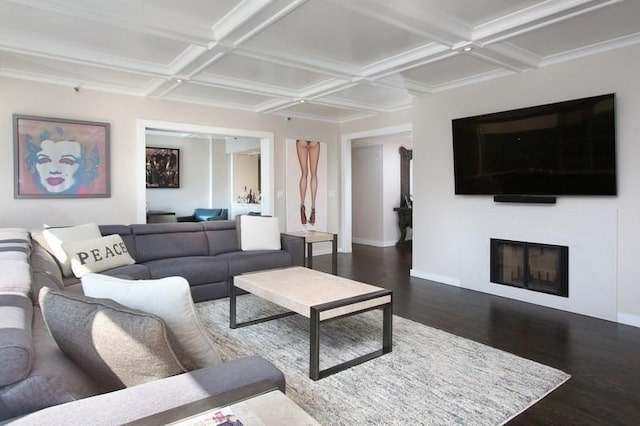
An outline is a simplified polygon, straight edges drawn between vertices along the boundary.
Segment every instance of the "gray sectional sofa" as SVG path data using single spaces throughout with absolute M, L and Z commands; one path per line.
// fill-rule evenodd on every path
M 211 396 L 233 394 L 235 398 L 247 397 L 272 389 L 285 390 L 284 375 L 269 361 L 255 356 L 238 359 L 119 390 L 106 393 L 90 375 L 61 351 L 46 326 L 38 298 L 41 287 L 48 287 L 61 293 L 75 294 L 81 287 L 64 279 L 56 260 L 24 230 L 0 228 L 0 423 L 23 424 L 120 424 Z M 182 274 L 188 280 L 195 300 L 207 300 L 225 296 L 229 279 L 236 274 L 254 270 L 302 264 L 304 260 L 303 240 L 282 236 L 282 250 L 244 252 L 239 249 L 234 221 L 214 222 L 141 225 L 105 225 L 100 227 L 103 235 L 119 233 L 137 263 L 104 272 L 111 275 L 150 279 Z
M 242 251 L 239 246 L 236 221 L 209 221 L 194 223 L 144 224 L 122 225 L 100 225 L 102 235 L 120 234 L 136 263 L 101 272 L 107 275 L 131 277 L 137 279 L 154 279 L 178 275 L 187 279 L 191 287 L 192 296 L 195 302 L 215 299 L 228 296 L 228 288 L 230 277 L 246 272 L 290 266 L 304 266 L 304 242 L 302 238 L 281 234 L 281 250 L 268 250 Z

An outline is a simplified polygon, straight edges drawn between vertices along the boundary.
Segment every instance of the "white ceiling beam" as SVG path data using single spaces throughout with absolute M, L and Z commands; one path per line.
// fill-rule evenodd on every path
M 501 17 L 476 27 L 473 34 L 473 41 L 481 46 L 494 43 L 571 18 L 607 6 L 624 1 L 622 0 L 555 0 L 553 1 L 546 1 L 510 14 Z
M 541 62 L 541 66 L 546 66 L 586 56 L 633 45 L 640 43 L 640 33 L 636 33 L 589 45 L 545 57 Z
M 336 6 L 349 10 L 395 27 L 431 42 L 436 42 L 450 46 L 461 39 L 469 40 L 473 33 L 473 28 L 466 24 L 442 13 L 438 8 L 434 8 L 426 1 L 420 2 L 418 8 L 408 9 L 409 4 L 405 4 L 406 7 L 400 7 L 392 1 L 386 0 L 322 0 Z
M 505 42 L 488 45 L 483 48 L 477 47 L 473 47 L 471 51 L 462 53 L 478 58 L 482 60 L 513 71 L 523 71 L 539 67 L 542 61 L 542 57 L 534 54 L 527 50 L 518 47 L 510 43 Z
M 274 24 L 295 10 L 306 2 L 308 0 L 291 0 L 290 2 L 280 9 L 272 12 L 271 16 L 265 17 L 256 25 L 250 26 L 247 27 L 243 34 L 237 36 L 233 42 L 234 46 L 239 46 Z M 235 31 L 239 33 L 243 30 L 242 25 L 236 25 Z M 230 31 L 227 35 L 231 35 Z M 244 24 L 248 22 L 243 22 Z
M 360 67 L 353 66 L 341 62 L 328 60 L 323 58 L 314 57 L 298 54 L 287 53 L 280 51 L 268 51 L 264 49 L 256 49 L 244 46 L 236 48 L 233 53 L 243 56 L 277 64 L 290 67 L 304 70 L 333 77 L 351 79 L 359 76 L 361 72 Z
M 213 25 L 211 29 L 214 40 L 222 40 L 245 23 L 275 1 L 273 0 L 242 0 L 230 11 L 217 22 Z
M 194 30 L 196 26 L 192 23 L 184 22 L 179 25 L 176 16 L 165 16 L 164 19 L 150 19 L 146 21 L 134 20 L 120 9 L 116 14 L 84 5 L 82 2 L 66 0 L 3 0 L 5 1 L 27 6 L 82 20 L 86 20 L 139 33 L 146 34 L 186 43 L 206 46 L 210 41 L 208 35 Z

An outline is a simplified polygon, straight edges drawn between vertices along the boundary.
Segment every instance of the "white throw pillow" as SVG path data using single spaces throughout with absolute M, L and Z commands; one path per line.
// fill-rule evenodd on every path
M 69 258 L 62 247 L 63 242 L 92 239 L 102 237 L 97 224 L 93 223 L 85 224 L 71 227 L 57 228 L 48 228 L 43 230 L 42 234 L 52 255 L 56 258 L 61 266 L 63 276 L 68 277 L 73 276 Z
M 240 217 L 239 225 L 240 245 L 242 251 L 261 250 L 280 250 L 281 246 L 279 222 L 277 217 L 244 215 Z
M 197 365 L 196 369 L 221 362 L 218 352 L 198 318 L 194 306 L 187 280 L 181 277 L 170 277 L 154 280 L 126 280 L 100 274 L 88 273 L 82 277 L 82 285 L 85 296 L 111 299 L 127 307 L 153 314 L 163 319 L 184 351 Z
M 107 236 L 93 239 L 69 242 L 63 242 L 62 247 L 70 261 L 72 270 L 75 276 L 79 278 L 87 273 L 94 272 L 99 272 L 121 266 L 129 265 L 136 263 L 130 255 L 120 235 L 114 234 Z

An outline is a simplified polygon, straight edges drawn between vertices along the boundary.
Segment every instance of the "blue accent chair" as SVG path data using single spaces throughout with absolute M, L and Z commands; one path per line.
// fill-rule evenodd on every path
M 177 217 L 177 222 L 198 222 L 218 220 L 228 220 L 228 209 L 195 208 L 194 215 Z

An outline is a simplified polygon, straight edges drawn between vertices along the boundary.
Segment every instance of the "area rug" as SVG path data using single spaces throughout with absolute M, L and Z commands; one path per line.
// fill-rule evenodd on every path
M 199 315 L 218 347 L 223 359 L 232 359 L 247 355 L 259 355 L 271 361 L 285 373 L 288 396 L 323 425 L 418 424 L 449 425 L 497 425 L 505 423 L 538 401 L 571 377 L 562 371 L 397 316 L 393 316 L 393 352 L 318 381 L 308 378 L 309 358 L 309 319 L 296 315 L 233 330 L 229 328 L 229 303 L 227 298 L 196 304 Z M 382 312 L 377 310 L 325 323 L 321 328 L 321 369 L 380 348 L 382 337 Z M 243 321 L 282 311 L 279 307 L 251 295 L 238 297 L 238 320 Z

